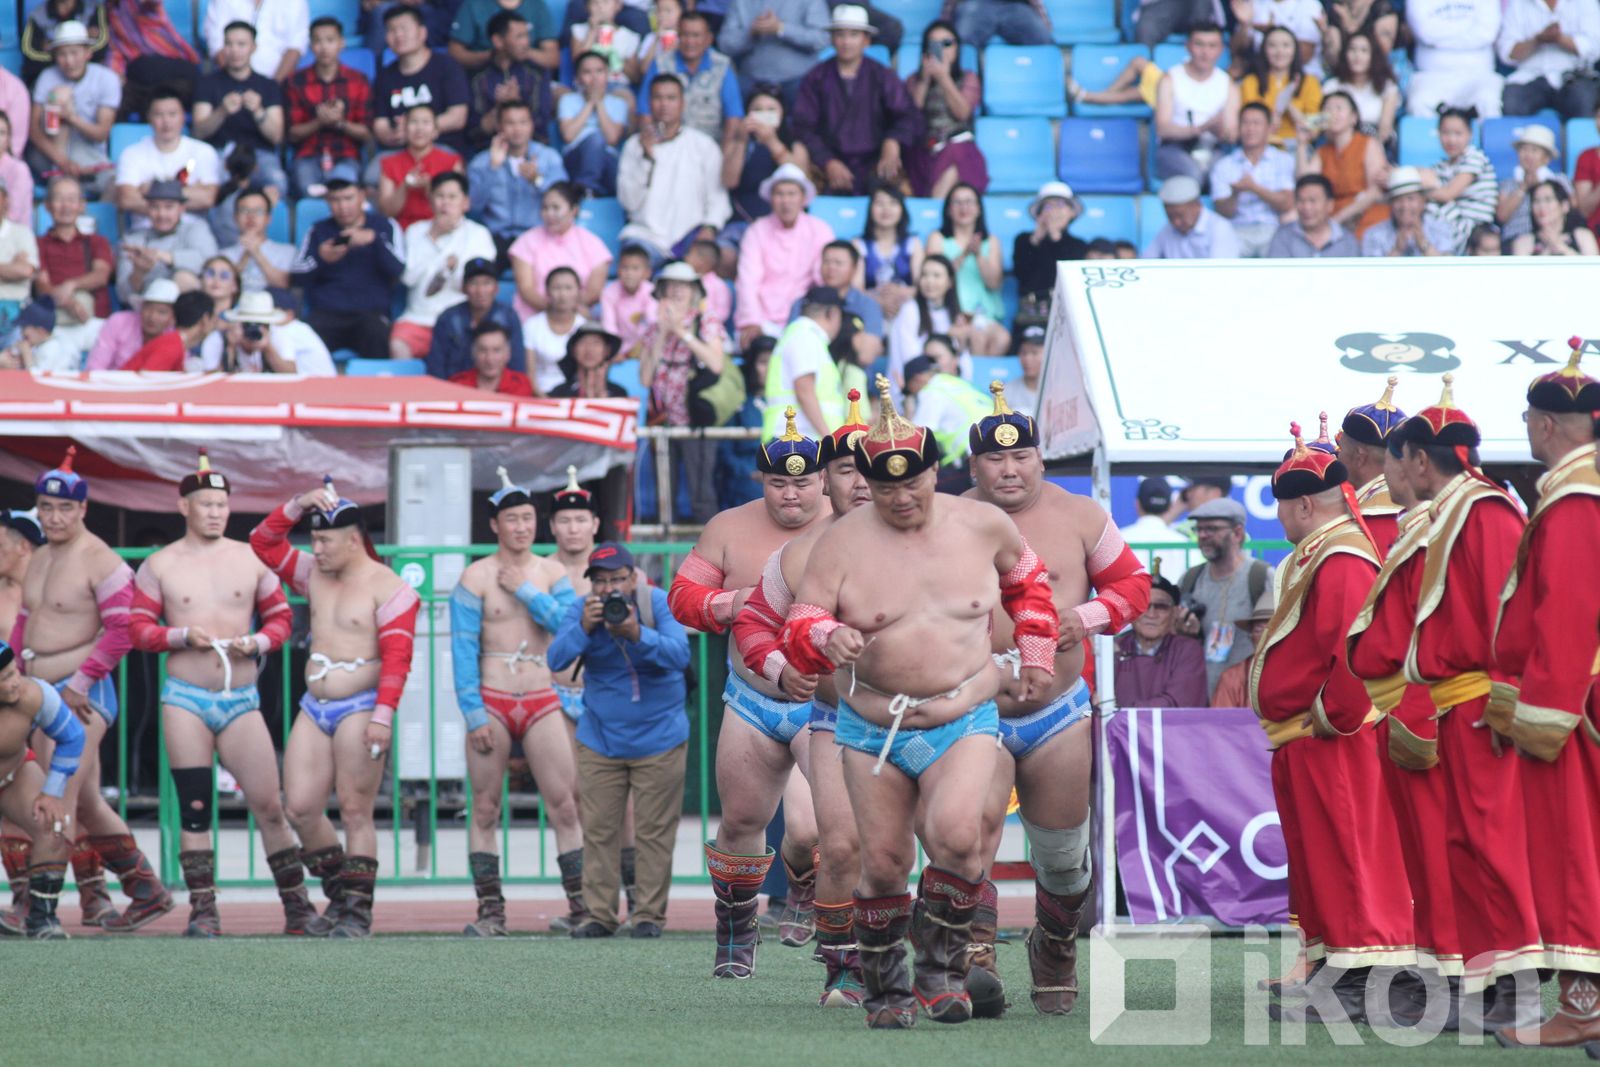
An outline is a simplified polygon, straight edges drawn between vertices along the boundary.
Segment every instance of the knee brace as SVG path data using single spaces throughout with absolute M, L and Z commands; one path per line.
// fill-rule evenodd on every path
M 212 824 L 213 771 L 210 765 L 202 767 L 173 768 L 171 772 L 180 807 L 180 825 L 183 831 L 194 833 L 210 832 Z
M 1031 860 L 1039 885 L 1052 894 L 1069 897 L 1077 896 L 1088 888 L 1092 875 L 1090 851 L 1090 822 L 1087 817 L 1078 827 L 1063 830 L 1040 827 L 1021 817 L 1031 852 Z

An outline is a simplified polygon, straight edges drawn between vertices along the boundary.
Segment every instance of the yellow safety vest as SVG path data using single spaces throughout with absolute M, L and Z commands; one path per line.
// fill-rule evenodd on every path
M 964 412 L 964 425 L 958 429 L 934 429 L 942 454 L 941 465 L 955 464 L 969 452 L 969 426 L 993 414 L 993 401 L 964 380 L 953 375 L 937 373 L 923 387 L 922 394 L 943 396 Z

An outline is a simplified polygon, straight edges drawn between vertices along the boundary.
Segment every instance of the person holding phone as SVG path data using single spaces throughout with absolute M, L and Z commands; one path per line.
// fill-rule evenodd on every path
M 403 244 L 398 224 L 370 207 L 361 188 L 352 182 L 334 177 L 327 184 L 326 201 L 331 215 L 314 223 L 302 241 L 290 274 L 303 289 L 309 308 L 306 320 L 331 349 L 350 348 L 363 358 L 387 358 L 392 289 L 404 272 Z
M 961 40 L 952 23 L 941 19 L 931 24 L 925 32 L 919 70 L 906 80 L 906 88 L 913 103 L 921 110 L 926 128 L 924 136 L 913 144 L 907 155 L 907 170 L 916 196 L 943 198 L 959 183 L 972 184 L 981 194 L 988 186 L 987 164 L 975 141 L 973 123 L 983 96 L 978 74 L 963 69 L 960 62 Z

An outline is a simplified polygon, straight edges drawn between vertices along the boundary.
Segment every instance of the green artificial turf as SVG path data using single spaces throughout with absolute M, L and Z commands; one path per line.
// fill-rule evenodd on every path
M 1005 1019 L 945 1027 L 923 1019 L 911 1032 L 868 1032 L 859 1011 L 818 1009 L 822 969 L 805 951 L 763 944 L 756 978 L 742 982 L 710 979 L 712 940 L 707 936 L 669 936 L 659 941 L 575 941 L 549 937 L 480 941 L 440 937 L 382 937 L 360 943 L 237 938 L 202 944 L 175 938 L 83 938 L 64 943 L 0 943 L 0 974 L 8 1022 L 0 1064 L 81 1063 L 247 1065 L 453 1064 L 462 1066 L 559 1064 L 818 1065 L 1068 1064 L 1088 1055 L 1094 1063 L 1326 1063 L 1332 1057 L 1343 1061 L 1425 1063 L 1514 1056 L 1494 1047 L 1462 1048 L 1450 1034 L 1423 1048 L 1399 1049 L 1356 1027 L 1361 1044 L 1336 1048 L 1327 1031 L 1312 1027 L 1303 1045 L 1285 1046 L 1277 1026 L 1260 1027 L 1247 1046 L 1244 993 L 1246 945 L 1235 937 L 1211 941 L 1211 1041 L 1202 1046 L 1091 1046 L 1088 1002 L 1067 1018 L 1042 1018 L 1028 1005 L 1026 951 L 1019 941 L 1000 948 L 1000 962 L 1013 1004 Z M 1135 1008 L 1170 1008 L 1176 995 L 1174 964 L 1143 961 L 1127 965 L 1128 1002 Z M 1277 967 L 1276 946 L 1271 953 L 1252 947 L 1252 967 Z M 1581 1051 L 1522 1054 L 1586 1063 Z M 1159 1040 L 1172 1030 L 1158 1025 L 1148 1032 Z

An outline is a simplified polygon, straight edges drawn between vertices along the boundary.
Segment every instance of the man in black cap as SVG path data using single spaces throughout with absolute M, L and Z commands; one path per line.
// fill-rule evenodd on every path
M 829 347 L 839 332 L 844 304 L 837 291 L 826 286 L 813 286 L 803 296 L 799 315 L 783 331 L 769 361 L 764 392 L 767 404 L 763 440 L 771 441 L 783 433 L 783 410 L 792 405 L 798 412 L 797 424 L 803 435 L 814 438 L 827 433 L 842 421 L 844 413 L 844 393 L 841 376 Z
M 1135 498 L 1136 521 L 1119 528 L 1119 532 L 1127 543 L 1141 547 L 1135 550 L 1151 562 L 1159 560 L 1164 574 L 1181 576 L 1188 567 L 1188 549 L 1152 549 L 1143 546 L 1166 544 L 1193 546 L 1191 541 L 1168 523 L 1167 516 L 1172 510 L 1174 494 L 1166 476 L 1153 476 L 1140 479 Z
M 129 306 L 149 281 L 169 277 L 185 290 L 197 288 L 204 261 L 219 251 L 216 240 L 205 220 L 184 211 L 184 186 L 178 181 L 154 181 L 145 195 L 150 221 L 149 228 L 130 232 L 120 242 L 116 276 L 116 295 L 123 306 Z
M 488 320 L 500 324 L 514 337 L 521 338 L 521 324 L 510 304 L 499 300 L 498 272 L 491 260 L 479 257 L 467 261 L 463 274 L 463 284 L 466 300 L 443 311 L 436 321 L 426 360 L 427 374 L 437 378 L 446 379 L 472 368 L 471 345 L 473 330 Z M 526 349 L 518 343 L 514 348 L 509 368 L 520 373 L 526 373 Z

